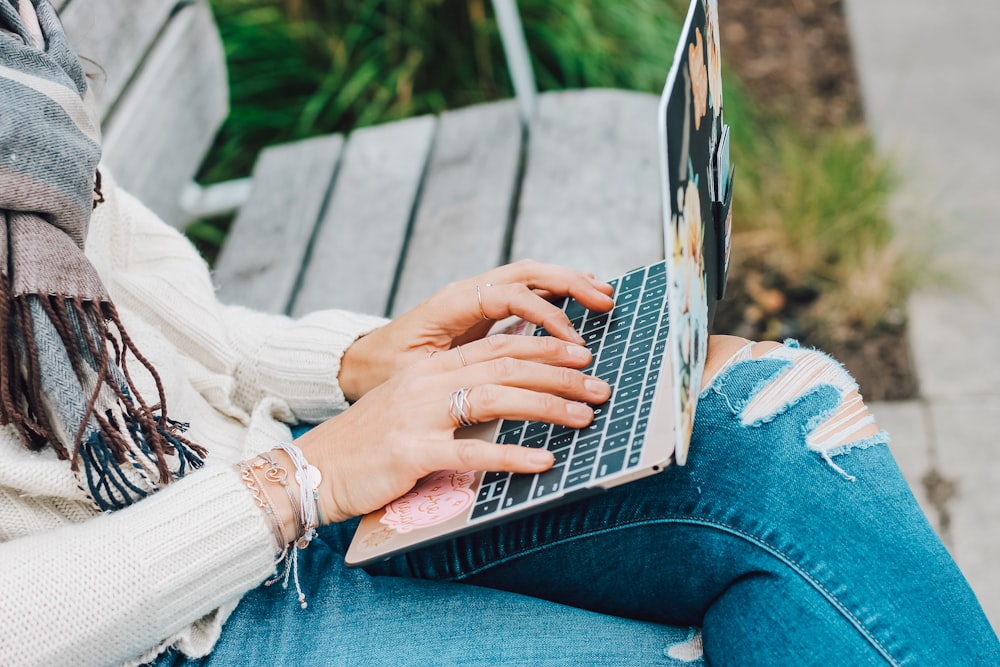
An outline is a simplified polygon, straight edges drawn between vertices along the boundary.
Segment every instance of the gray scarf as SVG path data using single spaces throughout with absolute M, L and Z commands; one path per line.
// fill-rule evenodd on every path
M 50 446 L 59 458 L 69 461 L 82 486 L 101 510 L 123 508 L 202 463 L 204 450 L 180 436 L 183 425 L 167 420 L 165 399 L 158 374 L 130 340 L 104 285 L 83 251 L 92 209 L 99 201 L 100 131 L 92 106 L 86 103 L 87 85 L 80 63 L 70 47 L 57 16 L 47 0 L 0 0 L 0 367 L 0 424 L 14 425 L 26 447 L 37 450 Z M 137 392 L 127 364 L 153 377 L 159 393 L 157 405 L 149 405 Z

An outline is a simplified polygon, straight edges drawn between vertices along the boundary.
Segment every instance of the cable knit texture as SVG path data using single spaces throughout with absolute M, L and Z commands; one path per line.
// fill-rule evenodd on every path
M 128 330 L 162 377 L 171 416 L 192 424 L 188 436 L 209 450 L 207 466 L 131 507 L 113 514 L 98 514 L 82 491 L 67 462 L 57 460 L 52 451 L 28 452 L 11 426 L 0 429 L 0 584 L 4 596 L 0 611 L 0 665 L 116 665 L 150 658 L 171 644 L 193 657 L 209 653 L 224 621 L 243 594 L 274 572 L 273 538 L 269 526 L 231 465 L 291 437 L 286 422 L 316 422 L 347 406 L 337 381 L 342 353 L 358 337 L 383 324 L 384 319 L 337 311 L 322 311 L 298 320 L 218 304 L 206 266 L 184 237 L 106 179 L 106 202 L 94 212 L 86 250 L 117 306 Z M 144 394 L 156 395 L 150 377 L 139 375 L 135 380 Z

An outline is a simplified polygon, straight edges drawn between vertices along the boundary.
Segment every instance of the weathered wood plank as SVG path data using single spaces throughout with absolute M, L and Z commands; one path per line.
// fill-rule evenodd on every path
M 525 173 L 511 251 L 511 259 L 530 258 L 572 266 L 608 279 L 640 265 L 661 259 L 663 249 L 656 96 L 626 91 L 593 89 L 580 91 L 550 92 L 540 96 L 538 114 L 531 128 Z
M 215 278 L 220 287 L 219 298 L 226 303 L 239 304 L 269 312 L 287 313 L 317 223 L 325 206 L 343 146 L 342 135 L 328 136 L 274 147 L 261 154 L 253 173 L 255 187 L 250 199 L 237 216 L 216 265 Z
M 329 206 L 316 234 L 309 264 L 305 270 L 292 312 L 297 315 L 323 308 L 335 307 L 370 313 L 386 313 L 419 188 L 428 158 L 436 124 L 435 117 L 426 116 L 355 131 L 348 139 Z
M 517 108 L 513 101 L 475 106 L 442 114 L 439 124 L 420 202 L 392 309 L 393 313 L 404 312 L 450 281 L 470 276 L 495 266 L 503 260 L 509 215 L 518 177 L 522 134 Z
M 179 196 L 182 189 L 192 178 L 228 110 L 227 80 L 221 43 L 210 11 L 205 3 L 197 2 L 181 8 L 173 17 L 137 76 L 126 89 L 123 99 L 105 123 L 104 159 L 114 172 L 119 183 L 135 194 L 167 221 L 179 222 Z
M 179 0 L 73 0 L 62 3 L 60 14 L 71 43 L 79 54 L 96 65 L 99 71 L 91 84 L 102 118 L 117 100 L 170 16 L 171 11 L 177 6 Z M 84 63 L 88 71 L 95 68 Z

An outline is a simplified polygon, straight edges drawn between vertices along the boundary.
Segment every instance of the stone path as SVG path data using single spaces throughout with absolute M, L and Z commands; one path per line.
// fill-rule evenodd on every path
M 867 118 L 880 150 L 894 158 L 905 179 L 894 204 L 894 218 L 903 239 L 932 248 L 941 260 L 935 271 L 940 273 L 917 291 L 910 304 L 912 352 L 921 386 L 919 401 L 872 406 L 875 413 L 893 433 L 897 457 L 928 514 L 980 598 L 995 629 L 1000 628 L 1000 388 L 1000 128 L 1000 88 L 995 81 L 1000 69 L 1000 44 L 995 34 L 1000 18 L 1000 4 L 990 0 L 847 0 L 846 5 Z

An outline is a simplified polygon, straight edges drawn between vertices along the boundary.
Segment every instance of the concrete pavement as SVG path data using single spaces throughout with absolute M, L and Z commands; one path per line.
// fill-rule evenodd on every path
M 920 383 L 920 399 L 911 402 L 874 404 L 873 412 L 894 435 L 894 450 L 922 505 L 981 600 L 995 630 L 1000 628 L 1000 315 L 1000 87 L 995 80 L 1000 71 L 1000 3 L 990 0 L 845 0 L 867 120 L 881 152 L 893 157 L 904 179 L 893 205 L 893 217 L 902 239 L 934 246 L 938 270 L 949 278 L 931 280 L 914 295 L 909 305 L 912 353 Z

